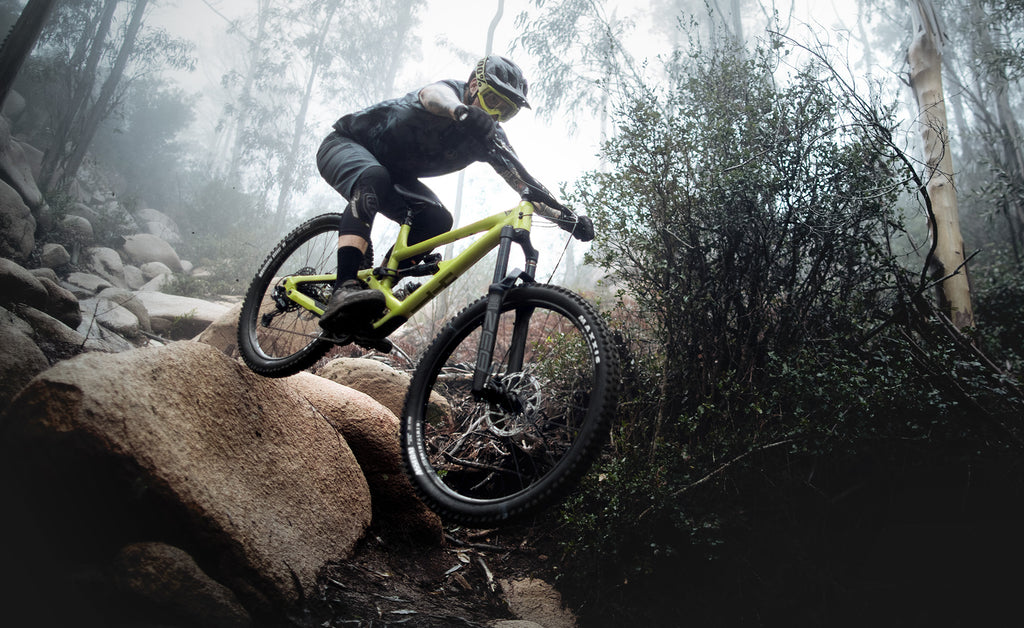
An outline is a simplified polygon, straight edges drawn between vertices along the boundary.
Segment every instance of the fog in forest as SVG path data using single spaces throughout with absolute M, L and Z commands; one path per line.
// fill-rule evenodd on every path
M 135 47 L 93 139 L 90 155 L 125 178 L 125 197 L 132 205 L 153 207 L 181 221 L 199 239 L 197 255 L 217 256 L 207 248 L 215 241 L 250 239 L 257 249 L 310 215 L 343 209 L 344 201 L 319 178 L 314 162 L 315 149 L 339 116 L 445 78 L 466 79 L 476 60 L 488 51 L 511 57 L 522 66 L 530 83 L 533 106 L 505 125 L 512 144 L 530 172 L 553 190 L 572 185 L 584 171 L 601 169 L 600 142 L 614 132 L 618 98 L 634 87 L 606 82 L 612 73 L 629 73 L 629 80 L 656 83 L 665 76 L 661 65 L 692 36 L 711 39 L 738 26 L 751 46 L 764 37 L 765 27 L 786 28 L 803 40 L 817 36 L 856 51 L 862 44 L 849 41 L 856 13 L 837 16 L 833 7 L 811 2 L 791 4 L 776 24 L 769 24 L 770 6 L 734 1 L 720 15 L 695 2 L 597 2 L 555 10 L 525 1 L 467 3 L 411 1 L 347 2 L 289 2 L 226 0 L 165 0 L 146 2 Z M 94 2 L 58 4 L 19 83 L 31 102 L 57 103 L 57 111 L 39 112 L 39 116 L 69 118 L 75 113 L 61 110 L 61 94 L 86 71 L 94 72 L 93 84 L 109 75 L 102 66 L 113 63 L 136 4 Z M 428 183 L 463 224 L 516 203 L 516 195 L 484 164 L 474 164 L 462 174 L 434 178 Z M 85 70 L 75 51 L 91 45 L 89 32 L 104 7 L 113 15 L 97 69 Z M 541 227 L 535 237 L 544 252 L 541 269 L 550 273 L 566 247 L 564 233 Z M 531 38 L 566 44 L 561 68 L 552 68 L 553 53 L 527 43 Z M 35 116 L 14 130 L 47 142 Z M 12 22 L 23 2 L 4 2 L 5 25 Z M 375 237 L 390 233 L 391 224 L 382 218 L 375 223 Z M 604 31 L 609 52 L 600 54 L 594 44 Z M 576 246 L 564 254 L 582 262 L 584 247 Z M 220 188 L 231 191 L 231 198 L 216 195 Z M 219 255 L 243 254 L 228 247 Z
M 319 177 L 314 156 L 340 116 L 445 79 L 465 81 L 485 53 L 509 56 L 523 67 L 532 107 L 502 125 L 528 172 L 595 225 L 596 237 L 584 243 L 538 217 L 531 236 L 541 256 L 535 279 L 562 287 L 522 288 L 594 305 L 589 318 L 560 313 L 591 333 L 577 346 L 545 327 L 534 339 L 537 306 L 505 300 L 518 317 L 513 327 L 523 374 L 523 347 L 537 342 L 566 350 L 538 369 L 537 392 L 479 412 L 466 432 L 499 432 L 520 477 L 520 450 L 542 455 L 551 440 L 519 441 L 493 419 L 511 408 L 532 409 L 542 390 L 565 383 L 564 397 L 589 409 L 600 406 L 609 435 L 590 470 L 557 506 L 507 536 L 468 537 L 460 552 L 492 551 L 524 573 L 544 571 L 585 625 L 1005 625 L 999 613 L 1017 614 L 1024 517 L 1024 3 L 1021 0 L 0 0 L 0 25 L 21 68 L 0 64 L 12 153 L 31 184 L 12 192 L 2 243 L 36 267 L 46 244 L 63 257 L 48 270 L 65 280 L 86 248 L 63 220 L 89 216 L 89 249 L 115 256 L 143 209 L 168 215 L 180 230 L 179 255 L 191 269 L 163 273 L 165 294 L 238 304 L 261 263 L 283 236 L 316 215 L 343 211 L 346 202 Z M 493 264 L 479 263 L 387 338 L 401 344 L 402 369 L 442 356 L 430 340 L 461 331 L 443 324 L 493 282 Z M 515 206 L 521 199 L 488 164 L 425 180 L 462 225 Z M 600 403 L 577 402 L 579 366 L 604 361 Z M 333 270 L 296 270 L 322 291 L 289 293 L 329 301 Z M 318 317 L 276 296 L 269 306 L 302 317 L 325 352 Z M 378 262 L 396 228 L 386 217 L 373 224 Z M 326 266 L 334 266 L 334 218 L 322 219 Z M 460 460 L 489 479 L 513 468 Z M 14 24 L 31 13 L 39 27 L 23 40 Z M 446 383 L 435 371 L 420 379 L 428 387 Z

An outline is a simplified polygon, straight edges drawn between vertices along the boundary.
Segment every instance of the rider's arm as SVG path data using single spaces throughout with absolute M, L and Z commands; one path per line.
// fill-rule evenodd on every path
M 499 176 L 514 190 L 521 195 L 532 185 L 553 197 L 542 184 L 531 176 L 520 174 L 508 161 L 492 156 L 487 161 Z M 494 141 L 500 144 L 507 151 L 515 157 L 515 152 L 508 141 L 503 129 L 500 129 L 495 136 Z
M 593 239 L 595 234 L 592 220 L 586 216 L 579 216 L 568 208 L 559 204 L 556 208 L 535 199 L 531 201 L 538 213 L 547 217 L 581 241 L 589 241 Z M 554 200 L 554 196 L 538 181 L 528 174 L 529 180 L 502 160 L 490 160 L 491 165 L 494 169 L 515 191 L 521 195 L 531 187 L 538 188 Z M 511 151 L 511 147 L 506 143 L 506 147 Z
M 432 114 L 453 119 L 457 119 L 456 113 L 465 107 L 455 91 L 448 85 L 442 82 L 436 82 L 422 88 L 419 93 L 420 103 Z

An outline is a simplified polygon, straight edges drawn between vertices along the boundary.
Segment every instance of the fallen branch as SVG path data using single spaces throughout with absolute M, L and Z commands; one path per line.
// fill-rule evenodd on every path
M 711 480 L 715 476 L 721 473 L 744 458 L 754 453 L 757 453 L 794 442 L 798 439 L 786 439 L 784 440 L 775 442 L 751 449 L 736 456 L 701 478 L 687 485 L 673 493 L 671 497 L 676 497 Z

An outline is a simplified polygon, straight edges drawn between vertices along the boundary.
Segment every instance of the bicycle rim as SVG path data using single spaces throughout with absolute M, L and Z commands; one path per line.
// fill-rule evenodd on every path
M 331 215 L 316 218 L 299 227 L 286 237 L 267 258 L 254 280 L 246 297 L 240 320 L 239 333 L 240 351 L 247 364 L 256 371 L 268 375 L 283 375 L 306 368 L 331 346 L 320 340 L 319 316 L 297 305 L 285 296 L 282 283 L 286 277 L 298 275 L 326 275 L 335 273 L 337 256 L 337 219 Z M 307 282 L 298 289 L 324 307 L 331 294 L 332 282 Z
M 413 382 L 404 415 L 403 450 L 415 483 L 431 506 L 444 516 L 468 523 L 496 523 L 525 515 L 549 503 L 575 482 L 596 455 L 608 431 L 614 399 L 617 363 L 603 323 L 594 311 L 576 295 L 552 286 L 529 285 L 514 289 L 506 295 L 498 325 L 490 383 L 502 392 L 500 401 L 480 401 L 471 392 L 477 350 L 486 309 L 486 298 L 468 308 L 443 331 L 425 356 Z M 428 414 L 429 392 L 441 395 L 451 408 L 450 415 Z M 516 335 L 525 340 L 520 351 L 514 350 Z

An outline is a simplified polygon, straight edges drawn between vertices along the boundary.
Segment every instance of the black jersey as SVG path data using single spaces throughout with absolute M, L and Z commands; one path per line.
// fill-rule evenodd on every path
M 369 150 L 378 161 L 394 175 L 400 178 L 432 177 L 459 171 L 475 161 L 487 161 L 487 154 L 479 140 L 471 135 L 457 122 L 447 117 L 432 114 L 420 103 L 418 90 L 398 98 L 385 101 L 339 119 L 333 126 L 339 133 L 354 140 Z M 466 88 L 466 82 L 454 80 L 440 82 L 452 89 L 460 100 Z M 502 140 L 508 142 L 499 126 L 497 132 Z

